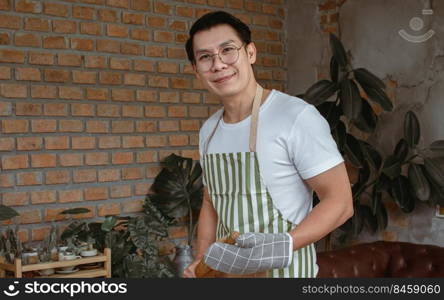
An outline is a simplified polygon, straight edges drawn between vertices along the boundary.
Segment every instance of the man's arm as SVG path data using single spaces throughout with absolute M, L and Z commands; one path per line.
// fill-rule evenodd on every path
M 304 181 L 309 187 L 315 191 L 320 201 L 300 224 L 296 228 L 289 232 L 293 239 L 293 249 L 296 250 L 319 240 L 348 220 L 353 214 L 353 202 L 349 179 L 344 162 L 318 175 Z
M 213 205 L 209 197 L 207 187 L 204 187 L 203 196 L 203 200 L 202 205 L 199 216 L 198 225 L 196 245 L 196 260 L 200 260 L 203 256 L 206 250 L 210 245 L 216 241 L 216 230 L 218 217 Z

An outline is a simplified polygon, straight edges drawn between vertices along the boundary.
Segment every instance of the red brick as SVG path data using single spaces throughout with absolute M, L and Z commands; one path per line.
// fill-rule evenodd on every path
M 54 154 L 34 154 L 32 155 L 31 156 L 31 167 L 36 168 L 40 168 L 55 167 L 56 165 L 56 155 Z
M 130 197 L 131 195 L 131 185 L 113 185 L 110 189 L 111 198 L 119 198 Z M 128 202 L 125 202 L 124 208 L 128 206 Z
M 68 154 L 61 154 L 59 158 L 60 164 L 60 165 L 65 167 L 74 166 L 79 166 L 83 164 L 83 159 L 82 154 L 72 153 Z
M 98 40 L 97 43 L 97 51 L 107 52 L 112 53 L 119 53 L 120 51 L 120 43 L 119 41 L 111 40 Z
M 161 167 L 159 166 L 150 166 L 146 168 L 147 178 L 155 178 L 161 170 Z M 166 153 L 165 152 L 166 156 L 167 156 L 173 152 L 169 151 L 168 150 L 168 154 Z M 162 159 L 164 158 L 163 156 Z
M 176 13 L 178 16 L 187 17 L 194 17 L 194 9 L 191 7 L 183 7 L 177 6 L 176 9 Z
M 61 36 L 52 36 L 48 37 L 44 37 L 43 40 L 43 46 L 44 48 L 59 49 L 64 49 L 68 48 L 68 45 L 67 40 L 65 37 Z
M 178 69 L 178 67 L 177 63 L 164 61 L 162 62 L 158 62 L 158 64 L 157 71 L 161 73 L 173 73 L 173 74 L 177 73 Z
M 183 44 L 185 44 L 189 37 L 187 34 L 178 33 L 178 34 L 174 35 L 176 36 L 175 39 L 176 43 Z
M 187 146 L 189 142 L 188 140 L 189 140 L 187 135 L 171 135 L 173 136 L 169 136 L 169 142 L 170 146 Z
M 11 5 L 10 0 L 0 0 L 0 10 L 9 10 L 11 9 Z
M 31 97 L 33 98 L 46 99 L 55 99 L 57 96 L 57 88 L 54 86 L 40 85 L 42 86 L 32 86 L 31 89 Z
M 90 68 L 106 68 L 107 66 L 107 61 L 106 57 L 102 56 L 85 56 L 85 67 Z
M 0 174 L 0 187 L 10 187 L 14 186 L 14 175 L 12 174 Z
M 38 150 L 42 149 L 42 138 L 40 137 L 18 137 L 17 140 L 17 149 L 20 150 Z
M 151 45 L 153 46 L 146 46 L 145 51 L 145 55 L 149 57 L 165 57 L 165 47 L 161 46 Z
M 120 115 L 120 105 L 98 104 L 100 105 L 97 105 L 97 116 L 102 117 L 119 117 Z
M 186 157 L 192 158 L 194 160 L 199 160 L 199 151 L 197 150 L 181 150 L 180 153 L 181 156 Z
M 47 222 L 60 221 L 65 219 L 66 218 L 65 215 L 60 214 L 61 212 L 65 210 L 65 208 L 56 208 L 54 209 L 48 208 L 46 209 L 45 210 L 45 215 L 44 220 Z
M 151 11 L 151 0 L 131 0 L 131 8 L 135 10 L 147 11 Z
M 71 104 L 71 112 L 72 116 L 94 116 L 95 114 L 94 109 L 94 105 L 92 104 L 72 103 L 74 104 Z
M 112 97 L 111 97 L 113 101 L 134 101 L 134 90 L 124 89 L 112 89 Z
M 149 102 L 156 102 L 157 100 L 157 95 L 156 91 L 148 90 L 137 90 L 136 96 L 136 100 L 138 101 Z
M 24 53 L 23 51 L 9 50 L 4 49 L 0 50 L 0 63 L 24 63 L 24 57 L 25 59 Z
M 200 122 L 197 120 L 182 120 L 181 119 L 180 124 L 181 131 L 199 131 L 200 127 Z
M 40 47 L 40 37 L 37 35 L 30 33 L 20 33 L 16 32 L 14 38 L 14 42 L 16 46 L 35 47 Z
M 128 37 L 128 33 L 129 33 L 128 27 L 114 24 L 107 24 L 107 28 L 106 33 L 108 36 L 115 37 L 125 38 Z
M 188 80 L 190 79 L 182 78 L 171 78 L 171 87 L 177 89 L 190 89 L 191 87 L 191 82 Z
M 120 148 L 121 146 L 121 140 L 120 136 L 102 136 L 100 137 L 99 138 L 99 148 L 101 149 L 105 149 Z
M 62 53 L 58 54 L 58 64 L 64 66 L 81 66 L 82 61 L 82 57 L 80 55 L 74 54 L 65 53 Z
M 136 132 L 144 132 L 142 133 L 151 132 L 155 132 L 157 127 L 156 126 L 156 122 L 154 121 L 138 121 L 136 124 Z
M 112 121 L 112 132 L 115 133 L 129 133 L 134 132 L 134 122 L 132 121 Z
M 57 124 L 56 120 L 31 120 L 31 128 L 32 132 L 55 132 L 56 130 L 56 124 Z
M 75 202 L 79 202 L 83 200 L 83 191 L 79 189 L 75 190 L 59 190 L 58 193 L 58 202 L 63 203 Z
M 44 6 L 44 13 L 50 15 L 63 17 L 67 17 L 68 15 L 68 6 L 62 4 L 56 3 L 45 3 Z
M 75 70 L 74 72 L 73 70 L 73 81 L 74 83 L 85 84 L 95 84 L 96 82 L 97 73 L 96 72 L 80 71 Z
M 208 107 L 202 106 L 201 107 L 197 106 L 191 106 L 193 107 L 189 107 L 189 115 L 190 117 L 203 118 L 207 118 L 208 116 Z
M 0 151 L 13 151 L 15 147 L 15 142 L 14 138 L 0 138 Z
M 120 170 L 118 169 L 101 169 L 99 170 L 98 171 L 98 178 L 99 182 L 103 182 L 118 181 L 120 180 Z
M 108 9 L 100 9 L 98 14 L 99 16 L 99 20 L 103 22 L 116 22 L 118 18 L 117 15 L 117 11 Z
M 71 138 L 72 142 L 72 149 L 94 149 L 96 145 L 95 137 L 85 137 L 81 136 L 83 137 L 73 137 Z
M 14 84 L 1 84 L 0 87 L 0 92 L 1 96 L 8 98 L 26 98 L 27 96 L 27 87 L 26 85 Z
M 150 87 L 159 87 L 168 88 L 168 79 L 167 77 L 153 76 L 149 76 L 148 83 Z
M 5 170 L 21 169 L 26 168 L 29 166 L 29 162 L 28 157 L 27 155 L 11 155 L 7 156 L 3 156 L 1 157 L 2 165 L 2 169 Z
M 155 42 L 168 43 L 172 43 L 174 40 L 174 34 L 170 32 L 164 31 L 154 31 L 154 40 Z
M 81 88 L 65 86 L 60 86 L 59 89 L 59 97 L 63 99 L 82 99 L 83 97 L 83 93 Z
M 101 35 L 101 25 L 97 23 L 80 23 L 80 33 L 84 34 L 93 35 Z
M 107 89 L 103 89 L 87 88 L 86 91 L 86 98 L 89 100 L 107 100 L 108 98 L 108 91 Z
M 144 137 L 142 136 L 125 136 L 121 139 L 123 139 L 123 148 L 142 148 L 145 146 Z
M 144 177 L 143 172 L 143 168 L 137 167 L 133 167 L 135 168 L 124 168 L 122 171 L 122 179 L 125 180 L 134 180 L 141 179 Z
M 133 43 L 124 42 L 123 44 L 122 42 L 121 52 L 122 54 L 133 55 L 143 55 L 144 47 L 141 45 Z
M 42 241 L 46 238 L 45 237 L 49 235 L 51 228 L 52 227 L 46 226 L 44 227 L 31 229 L 31 240 L 34 241 Z
M 54 65 L 55 61 L 55 54 L 51 53 L 35 52 L 30 52 L 29 55 L 29 62 L 30 64 L 47 65 Z
M 50 29 L 50 21 L 48 20 L 37 18 L 26 18 L 25 21 L 24 29 L 26 30 L 35 31 L 43 31 L 48 32 Z
M 181 117 L 179 118 L 183 118 L 187 116 L 187 107 L 185 106 L 172 106 L 168 107 L 168 117 L 176 118 Z
M 159 131 L 161 132 L 178 131 L 179 129 L 179 125 L 178 121 L 175 121 L 169 120 L 167 121 L 159 121 Z
M 85 155 L 85 159 L 86 165 L 107 165 L 108 163 L 108 153 L 100 152 L 96 152 L 94 153 L 88 153 Z
M 2 204 L 8 206 L 20 206 L 27 205 L 29 201 L 29 193 L 27 192 L 13 192 L 9 193 L 3 193 L 3 200 Z
M 187 27 L 187 23 L 182 21 L 175 20 L 170 23 L 169 28 L 176 31 L 186 31 Z
M 29 128 L 27 120 L 1 120 L 2 124 L 1 128 L 3 133 L 24 133 L 28 132 Z
M 96 170 L 94 169 L 82 169 L 80 170 L 75 170 L 73 173 L 73 181 L 76 183 L 92 182 L 96 182 L 97 181 L 97 177 Z
M 89 188 L 86 188 L 85 191 L 85 200 L 89 201 L 100 200 L 106 200 L 108 197 L 108 189 L 105 187 L 93 187 Z
M 134 157 L 133 152 L 114 152 L 112 155 L 112 163 L 115 164 L 130 164 L 134 162 Z
M 263 4 L 263 8 L 262 9 L 263 13 L 274 15 L 276 15 L 277 14 L 277 10 L 275 6 L 267 4 Z
M 36 81 L 40 81 L 41 79 L 41 74 L 39 69 L 33 68 L 17 68 L 15 74 L 16 76 L 16 80 L 23 80 Z
M 8 116 L 12 114 L 12 104 L 9 102 L 0 102 L 0 116 Z
M 160 96 L 159 98 L 160 102 L 167 103 L 178 103 L 179 101 L 179 93 L 177 92 L 160 92 Z
M 25 173 L 18 173 L 17 176 L 17 185 L 20 186 L 40 185 L 42 184 L 42 173 L 40 172 L 27 172 Z
M 132 29 L 131 30 L 131 38 L 136 40 L 149 41 L 150 39 L 150 32 L 148 29 L 140 28 L 134 28 Z
M 14 16 L 2 15 L 2 18 L 0 18 L 0 28 L 15 29 L 19 29 L 21 25 L 21 17 L 17 16 Z
M 17 12 L 32 13 L 41 13 L 42 11 L 42 5 L 39 1 L 21 0 L 17 0 L 15 4 L 15 9 Z
M 145 115 L 146 117 L 155 118 L 162 118 L 166 117 L 165 107 L 163 106 L 145 106 Z
M 145 75 L 143 74 L 125 73 L 124 76 L 124 84 L 127 85 L 133 85 L 144 86 L 145 84 Z
M 110 67 L 111 69 L 124 70 L 130 70 L 131 68 L 131 60 L 127 59 L 117 58 L 115 57 L 111 57 L 110 60 Z
M 155 13 L 171 15 L 172 13 L 172 6 L 166 3 L 160 1 L 156 1 L 154 4 L 154 11 Z
M 120 85 L 122 82 L 122 77 L 120 73 L 112 72 L 101 72 L 100 75 L 100 79 L 99 79 L 101 84 L 118 85 Z
M 61 170 L 58 170 L 54 171 L 50 171 L 46 172 L 45 180 L 45 184 L 59 184 L 68 183 L 70 179 L 69 171 Z
M 56 69 L 45 69 L 44 74 L 45 81 L 51 82 L 55 82 L 64 83 L 69 82 L 70 78 L 70 72 L 66 70 Z
M 105 3 L 109 6 L 121 8 L 129 8 L 129 0 L 107 0 L 107 3 Z
M 177 59 L 186 59 L 187 57 L 185 50 L 181 48 L 168 48 L 168 55 L 167 53 L 168 58 Z
M 103 204 L 98 206 L 98 216 L 104 217 L 105 216 L 112 215 L 116 215 L 120 214 L 121 210 L 120 209 L 120 204 L 118 203 L 110 203 L 108 204 Z
M 144 15 L 142 14 L 131 13 L 123 12 L 122 20 L 124 24 L 142 25 L 144 24 Z
M 48 150 L 62 150 L 69 149 L 69 137 L 65 136 L 57 136 L 53 137 L 45 137 L 45 148 Z
M 86 132 L 91 133 L 108 133 L 109 131 L 109 122 L 107 121 L 87 121 L 86 124 Z
M 149 27 L 153 27 L 160 28 L 166 27 L 166 18 L 162 17 L 154 16 L 151 16 L 147 17 L 147 23 Z
M 34 204 L 41 204 L 52 203 L 56 202 L 56 191 L 54 190 L 48 190 L 44 191 L 33 191 L 31 194 L 31 203 Z
M 59 120 L 59 131 L 62 132 L 82 132 L 83 130 L 83 122 L 80 120 L 71 120 L 67 119 L 69 120 Z
M 88 7 L 74 6 L 72 12 L 72 16 L 75 18 L 91 20 L 95 19 L 94 18 L 96 13 L 94 8 L 90 7 Z
M 76 33 L 77 29 L 77 22 L 69 20 L 53 20 L 52 27 L 53 25 L 53 32 L 60 33 Z
M 66 116 L 67 114 L 67 105 L 63 103 L 47 103 L 49 104 L 44 104 L 44 114 L 50 116 Z
M 134 63 L 134 70 L 136 71 L 153 72 L 154 72 L 154 65 L 152 61 L 139 60 L 135 60 Z
M 9 67 L 0 66 L 0 79 L 2 80 L 6 80 L 11 79 L 11 68 Z
M 94 41 L 90 39 L 82 38 L 71 38 L 71 48 L 76 50 L 85 51 L 93 51 L 94 49 Z
M 20 214 L 19 219 L 20 224 L 32 224 L 39 223 L 41 222 L 41 218 L 40 211 L 38 210 L 31 210 L 29 211 L 21 211 Z
M 124 105 L 122 108 L 122 115 L 123 117 L 142 118 L 144 114 L 144 112 L 143 107 L 137 106 Z
M 198 93 L 185 92 L 184 94 L 183 92 L 181 99 L 183 103 L 200 103 L 200 94 Z
M 16 115 L 19 116 L 25 115 L 26 116 L 34 116 L 41 115 L 42 113 L 42 104 L 38 103 L 29 103 L 19 102 L 21 103 L 16 103 Z

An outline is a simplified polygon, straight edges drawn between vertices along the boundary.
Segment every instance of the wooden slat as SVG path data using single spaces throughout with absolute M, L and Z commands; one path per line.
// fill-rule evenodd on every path
M 57 273 L 52 275 L 46 276 L 39 276 L 39 278 L 89 278 L 102 277 L 106 277 L 107 273 L 105 269 L 101 268 L 102 269 L 82 270 L 68 274 L 59 274 Z
M 43 269 L 56 268 L 73 266 L 81 264 L 86 264 L 100 262 L 105 262 L 106 260 L 106 256 L 102 255 L 97 256 L 78 259 L 67 261 L 61 261 L 44 263 L 27 265 L 23 266 L 22 269 L 23 272 L 39 270 Z

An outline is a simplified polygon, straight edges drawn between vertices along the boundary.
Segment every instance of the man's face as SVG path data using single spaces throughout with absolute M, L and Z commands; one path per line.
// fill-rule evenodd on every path
M 196 63 L 193 67 L 197 77 L 208 90 L 210 92 L 220 97 L 227 97 L 235 95 L 243 91 L 247 88 L 248 84 L 253 78 L 253 71 L 251 65 L 256 61 L 256 49 L 253 43 L 250 43 L 245 49 L 245 45 L 231 26 L 225 24 L 216 26 L 208 30 L 198 32 L 194 37 L 193 42 L 193 49 Z M 224 47 L 231 47 L 233 46 L 237 48 L 243 47 L 238 52 L 238 58 L 236 62 L 232 64 L 226 64 L 216 55 L 213 56 L 212 64 L 208 71 L 199 69 L 199 64 L 198 60 L 203 56 L 216 54 L 224 49 Z

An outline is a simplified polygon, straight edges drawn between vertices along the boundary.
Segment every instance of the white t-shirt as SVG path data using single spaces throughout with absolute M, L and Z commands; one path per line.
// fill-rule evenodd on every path
M 262 179 L 266 185 L 276 207 L 285 219 L 295 224 L 299 224 L 312 209 L 312 191 L 302 180 L 313 177 L 335 166 L 344 161 L 330 132 L 329 124 L 314 106 L 299 98 L 291 96 L 273 89 L 260 108 L 259 115 L 256 150 Z M 217 129 L 209 144 L 208 153 L 221 153 L 244 152 L 249 151 L 250 116 L 237 123 L 225 123 L 222 118 Z M 202 126 L 199 136 L 199 150 L 202 163 L 202 157 L 205 143 L 215 126 L 223 111 L 221 108 L 211 116 Z

